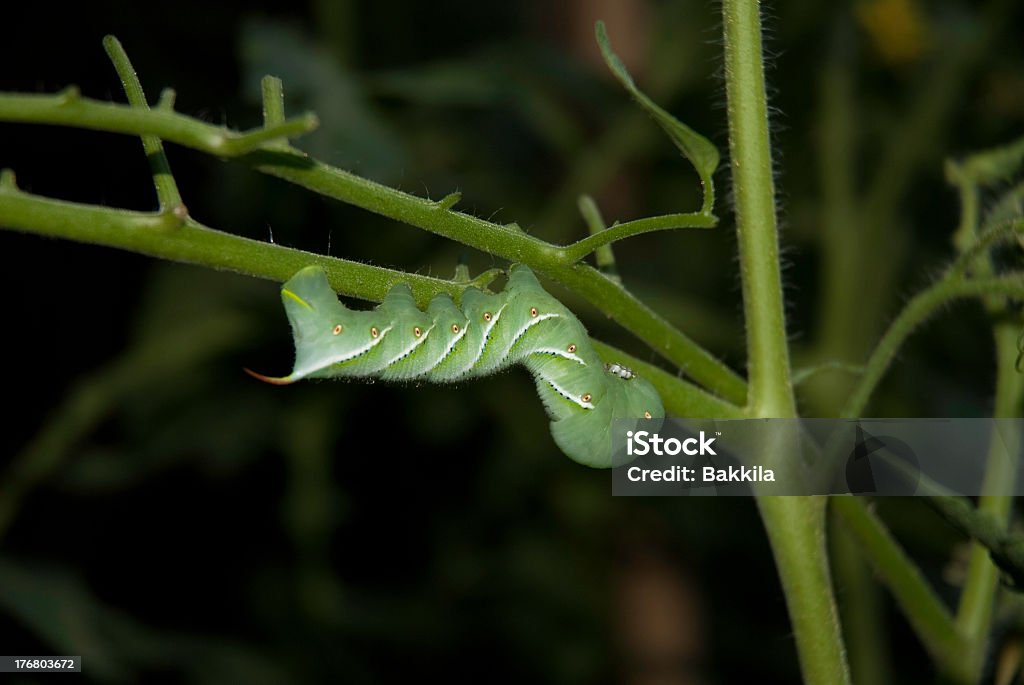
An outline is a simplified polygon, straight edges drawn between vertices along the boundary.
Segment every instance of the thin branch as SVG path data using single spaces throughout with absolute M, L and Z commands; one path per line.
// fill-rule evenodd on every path
M 184 212 L 182 200 L 167 159 L 160 138 L 154 135 L 146 134 L 141 136 L 143 148 L 151 168 L 155 188 L 160 208 L 164 210 L 182 207 L 178 212 Z M 130 105 L 143 110 L 149 109 L 145 94 L 137 75 L 121 43 L 113 35 L 106 35 L 103 40 L 104 47 L 118 74 Z
M 576 263 L 594 251 L 615 241 L 649 232 L 685 228 L 699 228 L 706 229 L 715 227 L 719 220 L 711 215 L 699 213 L 680 213 L 676 214 L 651 217 L 615 224 L 599 232 L 563 248 L 566 262 Z
M 976 297 L 1003 296 L 1024 297 L 1024 274 L 1014 273 L 1001 276 L 967 280 L 954 277 L 944 277 L 911 299 L 893 322 L 876 347 L 865 366 L 865 371 L 841 413 L 842 418 L 856 418 L 862 415 L 869 399 L 903 343 L 916 328 L 943 306 L 957 299 Z
M 868 560 L 890 591 L 929 653 L 945 673 L 957 673 L 963 671 L 967 647 L 966 642 L 959 633 L 953 617 L 947 608 L 933 591 L 921 572 L 891 535 L 886 527 L 869 508 L 865 500 L 855 496 L 830 497 L 830 504 L 839 516 L 846 530 L 856 539 Z
M 156 212 L 138 212 L 43 198 L 4 185 L 0 190 L 0 226 L 16 230 L 119 248 L 159 258 L 200 265 L 283 282 L 307 265 L 318 264 L 324 268 L 331 284 L 339 293 L 379 302 L 393 285 L 403 281 L 410 285 L 419 304 L 424 305 L 436 294 L 445 292 L 457 298 L 468 287 L 477 283 L 457 283 L 315 254 L 217 231 L 190 219 L 183 219 L 172 211 Z
M 606 230 L 607 226 L 596 202 L 590 195 L 583 194 L 578 198 L 578 207 L 592 237 Z M 595 253 L 595 262 L 599 271 L 614 279 L 619 279 L 613 250 L 610 243 L 596 248 Z
M 989 551 L 983 545 L 973 544 L 970 559 L 957 613 L 957 625 L 973 647 L 970 662 L 976 678 L 983 668 L 997 595 L 1000 573 Z M 1014 485 L 1017 481 L 1018 458 L 1021 436 L 1015 421 L 1005 426 L 993 425 L 988 453 L 982 495 L 978 500 L 977 512 L 992 517 L 994 525 L 1001 528 L 1004 545 L 1011 517 Z M 1024 376 L 1017 372 L 1015 365 L 1020 319 L 999 318 L 994 326 L 996 365 L 996 384 L 993 417 L 997 419 L 1014 419 L 1020 416 L 1020 407 L 1024 389 Z M 1024 575 L 1024 569 L 1019 569 L 1013 575 L 1019 579 Z
M 83 98 L 75 87 L 54 95 L 0 93 L 0 120 L 5 121 L 61 125 L 135 135 L 147 134 L 223 157 L 238 157 L 259 148 L 272 141 L 304 134 L 313 131 L 319 125 L 316 116 L 310 113 L 289 119 L 277 126 L 257 128 L 246 132 L 237 132 L 224 127 L 216 126 L 164 109 L 146 110 L 130 106 Z
M 286 120 L 282 79 L 268 75 L 261 80 L 264 127 L 281 126 Z M 282 148 L 287 148 L 287 142 L 283 140 L 279 140 L 271 142 L 267 147 Z
M 1024 233 L 1024 218 L 1000 223 L 982 232 L 957 258 L 949 269 L 950 276 L 963 276 L 970 270 L 982 272 L 973 275 L 989 276 L 991 272 L 991 266 L 987 260 L 982 260 L 978 258 L 985 256 L 992 246 L 1002 242 L 1008 242 L 1018 238 Z
M 976 508 L 968 498 L 955 496 L 944 496 L 940 497 L 928 497 L 923 500 L 960 532 L 987 548 L 993 561 L 1012 581 L 1015 587 L 1024 588 L 1024 535 L 1008 533 L 1003 521 L 991 513 Z

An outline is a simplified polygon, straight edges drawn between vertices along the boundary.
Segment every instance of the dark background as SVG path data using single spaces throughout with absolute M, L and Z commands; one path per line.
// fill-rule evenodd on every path
M 527 375 L 519 371 L 458 387 L 397 387 L 380 384 L 306 383 L 281 389 L 257 384 L 240 370 L 286 371 L 292 348 L 275 284 L 83 245 L 0 231 L 5 403 L 0 441 L 0 654 L 82 654 L 89 682 L 400 682 L 427 676 L 460 682 L 794 683 L 798 670 L 784 603 L 752 500 L 612 500 L 608 474 L 579 466 L 558 453 Z M 315 2 L 304 4 L 188 2 L 12 3 L 5 10 L 0 89 L 46 93 L 77 83 L 86 96 L 124 101 L 100 39 L 113 32 L 126 47 L 152 102 L 165 85 L 176 88 L 178 111 L 243 129 L 260 124 L 259 79 L 266 72 L 283 77 L 289 112 L 315 110 L 323 126 L 297 144 L 325 161 L 417 194 L 463 193 L 461 210 L 519 225 L 547 241 L 570 242 L 586 233 L 574 202 L 581 189 L 595 194 L 608 221 L 692 209 L 700 203 L 695 174 L 606 74 L 591 36 L 594 19 L 605 18 L 614 45 L 648 92 L 725 151 L 727 144 L 717 7 L 698 2 Z M 791 1 L 768 5 L 769 69 L 791 332 L 798 362 L 813 357 L 822 278 L 822 89 L 825 64 L 836 64 L 856 79 L 856 182 L 868 185 L 895 143 L 889 133 L 910 116 L 918 86 L 933 76 L 965 33 L 986 29 L 982 3 L 876 1 L 879 22 L 861 4 Z M 463 258 L 474 271 L 503 264 L 437 237 L 336 203 L 237 166 L 168 144 L 168 155 L 190 214 L 212 228 L 445 278 Z M 947 261 L 959 206 L 942 179 L 942 158 L 1007 142 L 1024 129 L 1024 77 L 1020 10 L 1005 10 L 969 62 L 894 208 L 893 232 L 906 247 L 894 281 L 866 321 L 872 340 L 908 297 Z M 727 170 L 718 173 L 720 229 L 644 236 L 615 246 L 626 285 L 741 372 L 744 346 Z M 28 191 L 69 200 L 145 210 L 156 206 L 148 169 L 137 138 L 63 128 L 1 124 L 0 160 Z M 993 363 L 987 322 L 977 308 L 961 305 L 914 336 L 879 393 L 874 416 L 981 416 L 989 412 Z M 954 535 L 916 501 L 888 501 L 881 510 L 945 596 L 956 597 L 957 548 Z M 886 604 L 886 640 L 901 682 L 929 680 L 929 663 L 896 610 Z M 570 295 L 591 332 L 653 362 L 655 355 Z M 813 395 L 802 400 L 807 415 L 829 414 Z

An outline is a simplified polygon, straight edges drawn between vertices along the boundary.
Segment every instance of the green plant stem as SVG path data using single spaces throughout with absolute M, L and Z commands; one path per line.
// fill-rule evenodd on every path
M 0 189 L 0 226 L 27 232 L 113 247 L 169 260 L 200 265 L 283 282 L 304 266 L 316 264 L 324 268 L 331 284 L 338 292 L 378 302 L 394 284 L 401 282 L 409 283 L 419 304 L 424 305 L 437 293 L 446 292 L 457 298 L 468 285 L 381 268 L 346 260 L 319 255 L 217 231 L 190 219 L 184 219 L 172 212 L 137 212 L 43 198 L 5 186 Z
M 967 575 L 957 613 L 957 625 L 972 647 L 968 661 L 976 680 L 983 666 L 1000 573 L 985 547 L 975 542 L 972 546 Z M 1011 460 L 1018 453 L 1021 437 L 1013 426 L 1009 424 L 993 429 L 983 488 L 984 495 L 979 499 L 978 511 L 989 516 L 1005 531 L 1008 527 L 1012 508 L 1013 485 L 1017 479 L 1017 464 Z M 1024 376 L 1015 370 L 1019 322 L 1001 321 L 994 328 L 997 369 L 995 403 L 993 414 L 995 418 L 1019 418 L 1024 392 Z
M 970 249 L 977 237 L 977 225 L 980 207 L 980 195 L 978 185 L 964 175 L 958 165 L 947 160 L 946 169 L 947 180 L 957 186 L 960 195 L 961 207 L 961 218 L 958 228 L 953 237 L 953 245 L 962 253 Z
M 281 125 L 286 121 L 283 88 L 282 82 L 279 78 L 267 75 L 261 81 L 261 91 L 262 95 L 264 127 L 272 127 Z M 286 140 L 274 140 L 266 146 L 277 149 L 286 149 L 288 145 Z
M 371 301 L 380 301 L 391 287 L 400 282 L 409 283 L 419 306 L 424 306 L 437 294 L 446 293 L 458 299 L 468 287 L 484 288 L 496 277 L 497 270 L 487 271 L 473 279 L 447 281 L 310 253 L 228 234 L 206 227 L 191 219 L 184 219 L 172 212 L 135 212 L 42 198 L 20 191 L 9 182 L 0 186 L 0 225 L 17 230 L 115 247 L 164 259 L 201 265 L 283 282 L 304 266 L 316 264 L 324 268 L 332 287 L 339 293 Z M 674 414 L 697 417 L 738 417 L 744 414 L 740 408 L 655 367 L 595 341 L 599 350 L 608 360 L 627 364 L 642 371 L 663 395 L 667 407 Z
M 950 276 L 966 276 L 970 271 L 972 276 L 990 276 L 992 271 L 990 261 L 988 257 L 989 248 L 1001 242 L 1007 242 L 1019 238 L 1024 229 L 1024 218 L 1013 221 L 1000 223 L 984 231 L 978 236 L 964 250 L 951 266 L 949 270 Z
M 967 280 L 948 276 L 940 279 L 912 299 L 894 320 L 865 365 L 865 372 L 849 398 L 841 414 L 845 418 L 856 418 L 861 416 L 871 395 L 891 363 L 898 350 L 909 335 L 936 311 L 946 304 L 957 299 L 972 297 L 982 298 L 995 295 L 1020 297 L 1024 296 L 1024 275 L 1013 273 L 1002 276 Z
M 858 102 L 854 95 L 853 72 L 856 64 L 852 45 L 854 38 L 845 21 L 834 33 L 829 58 L 819 82 L 820 134 L 818 141 L 818 175 L 821 180 L 822 199 L 820 244 L 822 281 L 817 306 L 817 330 L 814 344 L 805 363 L 815 365 L 830 361 L 846 362 L 858 359 L 864 354 L 860 349 L 850 350 L 851 342 L 859 337 L 864 323 L 854 312 L 858 311 L 861 289 L 849 287 L 861 279 L 858 242 L 862 237 L 857 217 L 854 153 Z M 835 374 L 824 374 L 811 380 L 800 391 L 806 411 L 818 416 L 833 416 L 837 414 L 853 379 Z
M 838 601 L 853 685 L 874 685 L 892 682 L 890 637 L 885 614 L 886 607 L 882 589 L 868 565 L 857 541 L 843 525 L 833 505 L 830 509 L 828 536 Z
M 831 505 L 845 528 L 855 539 L 878 575 L 891 592 L 929 653 L 944 673 L 956 678 L 957 682 L 968 682 L 969 669 L 966 663 L 967 643 L 961 635 L 951 614 L 931 589 L 927 581 L 891 535 L 884 524 L 870 511 L 866 500 L 855 495 L 831 498 Z
M 588 195 L 580 195 L 578 202 L 578 207 L 591 235 L 596 235 L 606 230 L 607 226 L 594 199 Z M 602 273 L 611 277 L 617 277 L 617 271 L 614 253 L 611 244 L 606 244 L 596 249 L 594 253 L 596 266 Z
M 766 104 L 759 4 L 748 0 L 723 0 L 726 85 L 734 191 L 747 338 L 749 382 L 748 411 L 752 417 L 795 417 L 789 359 L 784 318 Z M 773 550 L 794 631 L 804 681 L 809 685 L 835 685 L 850 682 L 828 567 L 825 539 L 825 497 L 759 497 L 757 503 Z
M 718 222 L 717 218 L 709 214 L 693 213 L 682 213 L 644 218 L 622 223 L 616 223 L 602 231 L 580 240 L 564 248 L 565 260 L 571 263 L 578 262 L 591 253 L 617 240 L 649 232 L 685 228 L 714 228 Z
M 160 137 L 148 134 L 141 136 L 143 148 L 149 162 L 160 207 L 164 210 L 183 207 L 182 199 L 173 176 Z M 121 44 L 113 35 L 104 36 L 103 44 L 118 74 L 130 105 L 143 110 L 149 109 L 145 94 L 134 68 Z
M 827 561 L 824 519 L 826 497 L 759 497 L 757 503 L 774 555 L 792 624 L 805 685 L 840 685 L 849 683 L 849 676 Z
M 1003 570 L 1017 586 L 1024 587 L 1024 535 L 1008 533 L 1003 523 L 990 513 L 976 508 L 968 498 L 957 496 L 926 497 L 925 502 L 961 533 L 975 540 L 989 550 L 989 554 L 999 568 Z
M 309 113 L 288 120 L 277 126 L 259 128 L 244 133 L 205 123 L 164 109 L 150 110 L 84 98 L 74 87 L 53 95 L 0 93 L 0 120 L 32 123 L 60 125 L 134 135 L 154 135 L 166 141 L 170 141 L 225 157 L 241 156 L 273 140 L 296 136 L 312 131 L 319 125 L 315 115 Z
M 789 417 L 795 415 L 785 326 L 774 198 L 774 191 L 763 66 L 759 2 L 726 0 L 723 4 L 726 79 L 733 190 L 739 248 L 748 352 L 748 402 L 754 415 L 766 417 Z
M 730 402 L 742 402 L 747 393 L 745 382 L 736 373 L 634 297 L 619 284 L 586 265 L 573 263 L 573 258 L 585 256 L 578 248 L 558 247 L 528 235 L 514 226 L 503 226 L 450 210 L 450 206 L 413 196 L 313 160 L 296 148 L 266 144 L 291 133 L 290 122 L 302 123 L 306 118 L 288 120 L 285 124 L 239 134 L 171 112 L 134 110 L 128 107 L 85 100 L 77 97 L 0 94 L 0 120 L 70 125 L 131 134 L 154 133 L 163 139 L 216 155 L 234 157 L 242 153 L 241 161 L 261 172 L 273 175 L 324 195 L 437 234 L 503 258 L 527 264 L 537 272 L 572 289 L 628 329 L 664 357 L 684 370 L 691 378 Z M 652 229 L 642 222 L 630 229 L 640 233 Z

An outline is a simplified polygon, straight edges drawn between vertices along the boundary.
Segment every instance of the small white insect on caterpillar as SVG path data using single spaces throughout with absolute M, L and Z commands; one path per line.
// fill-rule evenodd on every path
M 282 298 L 293 332 L 296 354 L 292 373 L 279 379 L 248 372 L 269 383 L 288 384 L 304 378 L 377 378 L 389 381 L 423 381 L 447 383 L 488 375 L 521 363 L 534 377 L 538 393 L 551 420 L 550 428 L 556 444 L 572 459 L 592 467 L 612 466 L 612 427 L 615 420 L 627 419 L 637 422 L 665 417 L 662 402 L 654 386 L 620 364 L 604 365 L 591 344 L 584 326 L 564 305 L 546 292 L 526 265 L 512 266 L 505 290 L 492 295 L 470 287 L 462 296 L 460 309 L 448 295 L 435 296 L 424 312 L 417 308 L 408 284 L 395 285 L 376 309 L 362 311 L 350 310 L 339 301 L 323 270 L 316 266 L 302 269 L 281 288 Z
M 609 373 L 623 379 L 627 380 L 635 378 L 636 374 L 629 368 L 616 363 L 605 364 L 605 370 Z

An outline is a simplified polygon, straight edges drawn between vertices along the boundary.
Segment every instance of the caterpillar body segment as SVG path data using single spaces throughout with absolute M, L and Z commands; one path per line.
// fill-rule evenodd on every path
M 321 268 L 313 266 L 301 270 L 282 287 L 282 300 L 293 331 L 296 358 L 292 373 L 282 378 L 255 377 L 281 385 L 307 378 L 376 378 L 389 381 L 419 381 L 450 383 L 493 374 L 514 365 L 523 365 L 533 375 L 537 390 L 551 420 L 551 430 L 556 443 L 570 458 L 587 465 L 604 468 L 612 465 L 611 427 L 616 418 L 641 421 L 664 418 L 661 398 L 648 382 L 618 364 L 606 367 L 593 348 L 583 325 L 563 304 L 547 293 L 527 266 L 514 265 L 504 291 L 491 295 L 471 287 L 463 294 L 460 308 L 447 294 L 435 297 L 424 311 L 418 309 L 407 284 L 395 285 L 376 309 L 363 311 L 347 309 L 338 299 Z

